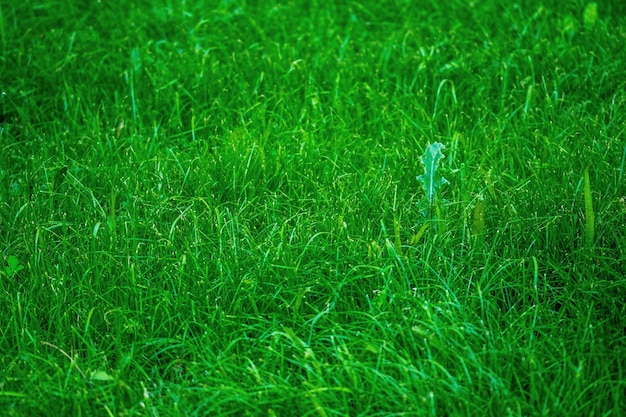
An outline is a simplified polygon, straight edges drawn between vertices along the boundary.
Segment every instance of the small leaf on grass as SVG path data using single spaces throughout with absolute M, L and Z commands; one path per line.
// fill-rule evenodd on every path
M 12 255 L 8 257 L 7 262 L 8 265 L 5 268 L 5 273 L 10 277 L 12 277 L 20 271 L 24 269 L 24 266 L 20 264 L 19 259 L 15 256 Z
M 445 146 L 439 142 L 435 142 L 427 147 L 425 153 L 421 158 L 425 172 L 416 178 L 421 181 L 426 192 L 426 197 L 431 205 L 434 203 L 437 191 L 440 187 L 448 182 L 437 170 L 439 165 L 439 161 L 445 157 L 441 151 Z

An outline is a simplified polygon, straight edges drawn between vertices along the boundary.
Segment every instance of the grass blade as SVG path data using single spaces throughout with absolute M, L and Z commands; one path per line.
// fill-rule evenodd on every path
M 593 244 L 595 232 L 595 216 L 593 207 L 593 203 L 590 184 L 589 171 L 588 166 L 584 172 L 584 193 L 585 215 L 585 245 L 588 247 L 592 246 Z

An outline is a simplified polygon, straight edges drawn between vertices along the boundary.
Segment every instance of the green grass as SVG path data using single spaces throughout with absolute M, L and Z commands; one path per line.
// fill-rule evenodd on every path
M 622 2 L 546 1 L 503 2 L 375 1 L 135 1 L 69 2 L 4 1 L 0 15 L 0 415 L 66 415 L 103 416 L 159 415 L 428 416 L 619 416 L 626 412 L 626 181 L 624 177 L 626 105 L 626 10 Z M 437 204 L 436 226 L 422 215 L 421 154 L 435 140 L 446 145 L 442 171 L 447 180 Z

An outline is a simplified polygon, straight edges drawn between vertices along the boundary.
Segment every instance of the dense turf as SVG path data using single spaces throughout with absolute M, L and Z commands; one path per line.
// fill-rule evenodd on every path
M 154 0 L 85 2 L 11 0 L 0 5 L 0 413 L 4 415 L 283 415 L 306 416 L 361 415 L 616 416 L 626 412 L 626 146 L 626 9 L 621 1 L 523 1 L 521 5 L 492 1 L 197 1 Z M 425 217 L 420 157 L 434 141 L 446 145 L 441 172 L 449 181 Z

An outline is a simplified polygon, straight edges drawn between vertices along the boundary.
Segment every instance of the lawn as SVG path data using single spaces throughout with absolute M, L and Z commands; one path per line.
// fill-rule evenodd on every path
M 619 0 L 436 1 L 197 0 L 8 1 L 0 5 L 0 412 L 7 416 L 478 416 L 618 416 L 626 414 L 626 4 Z

